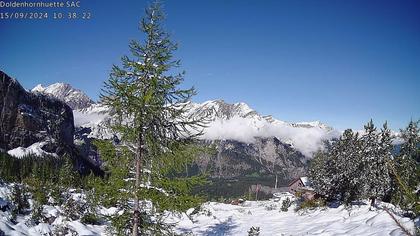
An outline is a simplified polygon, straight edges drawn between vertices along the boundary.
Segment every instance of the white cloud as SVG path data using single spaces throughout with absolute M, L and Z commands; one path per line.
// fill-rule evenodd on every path
M 248 143 L 252 143 L 256 137 L 276 137 L 284 142 L 293 144 L 294 147 L 305 155 L 309 157 L 316 151 L 322 147 L 322 140 L 328 139 L 339 136 L 339 132 L 330 130 L 315 126 L 316 127 L 294 127 L 286 123 L 277 122 L 271 123 L 264 119 L 254 119 L 235 116 L 227 120 L 217 119 L 209 124 L 201 138 L 204 139 L 216 140 L 223 139 L 230 139 Z

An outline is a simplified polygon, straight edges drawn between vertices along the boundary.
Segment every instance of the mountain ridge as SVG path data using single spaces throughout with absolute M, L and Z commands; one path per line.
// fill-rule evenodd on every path
M 277 119 L 270 115 L 261 115 L 244 102 L 228 103 L 221 99 L 217 99 L 199 103 L 189 102 L 189 108 L 188 115 L 199 116 L 205 115 L 210 122 L 204 130 L 204 135 L 199 139 L 208 140 L 234 140 L 246 143 L 251 143 L 255 142 L 255 138 L 260 137 L 264 138 L 275 137 L 302 152 L 305 156 L 310 157 L 316 151 L 322 147 L 324 140 L 327 140 L 338 137 L 340 133 L 329 126 L 319 121 L 303 122 L 291 123 Z M 100 103 L 96 103 L 86 95 L 83 91 L 73 88 L 70 84 L 60 83 L 56 83 L 46 87 L 39 85 L 32 89 L 33 92 L 39 92 L 48 94 L 69 104 L 73 109 L 76 127 L 82 127 L 91 129 L 90 137 L 99 138 L 111 138 L 114 134 L 108 129 L 106 124 L 109 123 L 112 115 L 109 108 Z

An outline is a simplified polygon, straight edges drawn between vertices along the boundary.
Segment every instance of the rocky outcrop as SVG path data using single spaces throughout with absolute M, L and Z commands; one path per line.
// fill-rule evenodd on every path
M 277 174 L 280 180 L 289 180 L 305 174 L 306 158 L 303 154 L 274 137 L 269 138 L 256 138 L 254 143 L 246 143 L 233 140 L 221 140 L 213 142 L 216 148 L 216 153 L 212 154 L 201 155 L 196 162 L 200 172 L 205 173 L 214 178 L 234 178 L 255 175 L 261 176 L 268 175 L 274 176 Z M 211 145 L 208 141 L 205 145 Z
M 32 93 L 27 91 L 14 79 L 10 77 L 2 71 L 0 71 L 0 151 L 18 152 L 28 147 L 29 151 L 33 150 L 35 146 L 43 149 L 36 154 L 48 153 L 61 156 L 66 154 L 75 160 L 75 165 L 78 171 L 86 174 L 92 171 L 97 174 L 102 176 L 103 172 L 99 167 L 97 162 L 88 155 L 84 155 L 74 144 L 74 137 L 75 129 L 72 109 L 65 103 L 56 98 L 40 93 Z
M 57 153 L 62 152 L 67 146 L 71 146 L 73 143 L 74 125 L 72 109 L 64 103 L 56 99 L 40 94 L 36 94 L 28 92 L 16 81 L 0 70 L 0 149 L 8 150 L 20 147 L 28 147 L 34 143 L 47 140 L 51 143 L 55 143 L 54 147 L 49 146 L 50 151 Z

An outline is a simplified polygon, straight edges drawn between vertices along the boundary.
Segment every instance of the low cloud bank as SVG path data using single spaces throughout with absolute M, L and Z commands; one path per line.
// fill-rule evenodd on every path
M 328 139 L 339 136 L 341 134 L 337 131 L 324 129 L 320 127 L 295 127 L 291 126 L 286 123 L 271 123 L 264 119 L 257 120 L 239 117 L 234 117 L 228 120 L 217 119 L 210 123 L 204 131 L 204 135 L 200 138 L 214 140 L 226 139 L 230 139 L 248 143 L 252 143 L 256 137 L 276 137 L 283 141 L 283 142 L 290 143 L 298 150 L 308 157 L 311 157 L 313 153 L 320 149 L 322 146 L 322 141 Z

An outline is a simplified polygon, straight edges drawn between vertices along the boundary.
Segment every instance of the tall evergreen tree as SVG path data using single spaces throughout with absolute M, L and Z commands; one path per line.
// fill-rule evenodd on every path
M 337 190 L 341 198 L 344 202 L 349 203 L 357 198 L 360 193 L 360 183 L 361 185 L 360 173 L 363 164 L 360 153 L 360 142 L 359 137 L 357 133 L 355 134 L 351 129 L 347 129 L 343 134 L 338 143 L 337 147 L 333 149 L 333 154 L 336 159 L 335 164 L 335 168 L 331 169 L 335 172 L 334 173 L 336 181 Z
M 377 177 L 374 180 L 373 186 L 374 186 L 373 191 L 375 195 L 383 200 L 387 198 L 389 199 L 389 195 L 391 191 L 391 175 L 390 170 L 392 163 L 393 158 L 392 153 L 393 149 L 392 140 L 392 136 L 391 131 L 388 127 L 388 123 L 385 122 L 379 134 L 379 146 L 378 155 L 375 161 L 374 175 Z
M 326 196 L 331 196 L 332 179 L 330 174 L 331 172 L 330 166 L 331 162 L 329 160 L 329 155 L 328 151 L 322 151 L 320 150 L 314 154 L 313 159 L 309 162 L 308 176 L 314 189 L 315 189 L 317 193 Z
M 418 176 L 416 174 L 416 169 L 418 164 L 419 166 L 418 160 L 416 164 L 416 159 L 419 159 L 420 141 L 420 137 L 418 125 L 419 121 L 415 122 L 411 121 L 405 129 L 401 130 L 401 136 L 403 140 L 401 147 L 401 151 L 396 160 L 397 169 L 398 173 L 404 182 L 410 187 L 415 188 L 417 184 L 419 184 Z
M 420 121 L 415 121 L 411 120 L 407 127 L 405 129 L 401 130 L 400 129 L 401 135 L 401 136 L 404 141 L 401 148 L 401 155 L 412 158 L 418 162 L 420 162 L 419 148 L 420 138 L 419 132 L 420 132 L 418 125 Z
M 361 139 L 362 139 L 362 156 L 364 165 L 364 169 L 362 173 L 362 197 L 370 198 L 372 207 L 374 205 L 376 198 L 383 198 L 390 189 L 390 179 L 387 167 L 387 157 L 389 157 L 387 153 L 390 149 L 391 142 L 390 137 L 390 132 L 385 122 L 381 137 L 375 127 L 371 119 L 365 126 L 365 132 Z M 380 141 L 385 141 L 388 142 L 382 145 Z
M 162 152 L 169 151 L 172 142 L 190 138 L 194 134 L 190 131 L 199 127 L 198 121 L 186 115 L 186 107 L 190 99 L 195 93 L 194 88 L 180 90 L 179 86 L 182 82 L 184 73 L 171 74 L 175 68 L 179 67 L 180 61 L 173 58 L 173 52 L 177 49 L 177 45 L 172 42 L 162 26 L 164 16 L 159 3 L 153 3 L 146 11 L 146 15 L 140 23 L 140 29 L 145 35 L 145 42 L 132 41 L 129 45 L 132 57 L 124 56 L 122 60 L 123 67 L 114 65 L 109 79 L 105 84 L 101 98 L 104 103 L 112 108 L 117 119 L 111 127 L 121 136 L 122 144 L 133 154 L 135 174 L 133 218 L 133 229 L 132 234 L 136 236 L 139 234 L 140 217 L 139 190 L 142 180 L 142 168 L 147 163 L 153 163 L 154 157 L 159 156 Z

